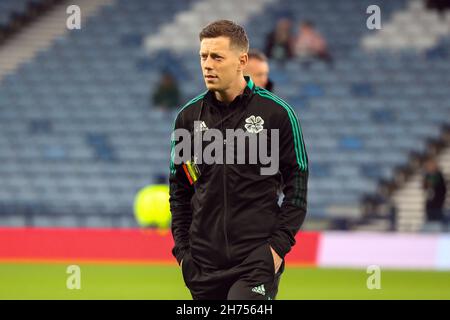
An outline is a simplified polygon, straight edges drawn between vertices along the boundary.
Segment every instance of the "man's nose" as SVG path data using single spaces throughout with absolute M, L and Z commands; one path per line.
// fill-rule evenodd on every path
M 208 56 L 204 62 L 204 64 L 203 64 L 205 69 L 207 70 L 211 70 L 212 68 L 211 60 Z

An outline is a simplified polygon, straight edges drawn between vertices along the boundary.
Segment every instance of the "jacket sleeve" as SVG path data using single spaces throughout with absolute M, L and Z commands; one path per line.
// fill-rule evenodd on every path
M 185 174 L 181 165 L 175 163 L 175 148 L 176 142 L 174 139 L 174 135 L 172 133 L 171 144 L 170 177 L 169 176 L 170 192 L 170 196 L 169 200 L 172 219 L 171 229 L 175 244 L 172 250 L 172 253 L 177 260 L 178 263 L 180 264 L 186 251 L 190 248 L 189 240 L 189 230 L 192 220 L 192 211 L 190 203 L 195 190 L 190 184 Z M 176 129 L 183 128 L 180 118 L 181 117 L 179 113 L 175 122 L 174 130 Z
M 289 108 L 285 116 L 280 120 L 279 133 L 279 148 L 280 170 L 283 180 L 283 189 L 284 197 L 277 220 L 276 227 L 268 242 L 278 255 L 282 258 L 290 251 L 292 246 L 295 245 L 295 237 L 303 223 L 306 215 L 307 207 L 307 186 L 309 170 L 308 167 L 308 159 L 301 129 L 297 118 L 293 110 Z

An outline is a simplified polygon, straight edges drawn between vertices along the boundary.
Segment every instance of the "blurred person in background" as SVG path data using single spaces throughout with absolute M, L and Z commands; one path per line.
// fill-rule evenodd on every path
M 323 37 L 315 28 L 313 23 L 309 21 L 305 21 L 300 24 L 298 34 L 296 38 L 294 43 L 294 47 L 295 55 L 303 62 L 308 63 L 315 59 L 319 59 L 324 61 L 331 65 L 332 61 L 332 58 L 328 50 L 326 41 Z
M 423 181 L 423 188 L 426 194 L 426 203 L 425 207 L 426 211 L 426 223 L 424 227 L 424 231 L 436 231 L 445 229 L 446 220 L 444 214 L 444 205 L 447 191 L 446 187 L 446 183 L 443 175 L 439 168 L 435 159 L 431 158 L 425 162 L 425 171 Z
M 292 23 L 290 19 L 286 17 L 282 17 L 284 18 L 279 19 L 274 30 L 267 36 L 266 41 L 265 48 L 265 52 L 268 58 L 273 59 L 279 62 L 283 62 L 293 57 L 292 43 L 293 39 L 292 32 Z
M 166 70 L 162 72 L 160 80 L 158 85 L 152 97 L 153 105 L 157 108 L 162 111 L 169 111 L 178 108 L 180 101 L 180 91 L 177 84 L 176 80 L 171 73 Z
M 450 10 L 450 1 L 448 0 L 425 0 L 426 5 L 427 9 L 432 10 L 437 10 L 442 20 L 443 19 L 444 20 L 445 19 L 445 15 L 448 10 Z
M 264 53 L 260 51 L 255 49 L 250 49 L 248 55 L 248 63 L 244 71 L 244 75 L 250 76 L 250 77 L 254 82 L 256 86 L 260 87 L 273 92 L 273 82 L 269 78 L 269 74 L 270 70 L 268 60 Z

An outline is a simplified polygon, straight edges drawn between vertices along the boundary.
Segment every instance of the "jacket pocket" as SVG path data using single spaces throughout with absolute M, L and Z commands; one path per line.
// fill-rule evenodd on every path
M 190 252 L 186 252 L 183 258 L 182 263 L 182 267 L 181 265 L 183 279 L 187 287 L 189 288 L 189 284 L 192 276 L 192 270 L 190 266 L 190 262 L 191 258 L 190 256 Z
M 264 245 L 265 249 L 267 258 L 267 262 L 268 264 L 270 269 L 271 275 L 275 275 L 275 270 L 274 259 L 271 250 L 269 242 Z

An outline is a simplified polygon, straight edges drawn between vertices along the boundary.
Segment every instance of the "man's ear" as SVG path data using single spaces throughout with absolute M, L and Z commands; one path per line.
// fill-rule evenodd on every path
M 248 63 L 248 53 L 244 52 L 240 54 L 239 59 L 239 66 L 238 71 L 242 71 L 243 72 L 246 67 Z

